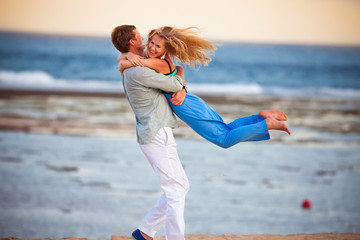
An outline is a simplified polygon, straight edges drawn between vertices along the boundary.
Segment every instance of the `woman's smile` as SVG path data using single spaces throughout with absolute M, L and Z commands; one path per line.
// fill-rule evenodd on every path
M 150 41 L 149 41 L 147 49 L 148 53 L 148 56 L 151 58 L 158 58 L 162 57 L 165 53 L 166 51 L 165 47 L 165 43 L 164 39 L 158 36 L 159 35 L 154 35 Z

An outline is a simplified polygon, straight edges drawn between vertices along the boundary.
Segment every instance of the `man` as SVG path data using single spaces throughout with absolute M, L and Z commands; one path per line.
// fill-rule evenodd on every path
M 188 192 L 189 186 L 188 180 L 178 156 L 177 149 L 172 130 L 178 126 L 176 119 L 162 91 L 173 92 L 178 92 L 177 96 L 180 100 L 176 100 L 180 106 L 185 97 L 185 90 L 184 71 L 182 67 L 177 66 L 177 75 L 171 77 L 160 74 L 151 69 L 143 67 L 134 67 L 124 70 L 123 75 L 123 84 L 125 93 L 132 108 L 135 114 L 136 122 L 137 141 L 159 180 L 162 189 L 164 193 L 155 205 L 145 217 L 139 225 L 137 230 L 133 232 L 132 236 L 138 240 L 151 240 L 164 222 L 165 224 L 166 240 L 184 240 L 184 232 L 185 228 L 184 217 L 184 206 L 186 193 Z M 141 55 L 143 50 L 142 37 L 135 27 L 131 25 L 123 25 L 115 28 L 111 35 L 114 46 L 122 53 L 129 52 L 136 54 Z

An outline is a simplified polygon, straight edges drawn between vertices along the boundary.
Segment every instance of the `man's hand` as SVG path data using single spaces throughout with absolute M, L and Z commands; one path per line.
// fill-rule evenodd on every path
M 170 98 L 171 103 L 174 105 L 178 106 L 182 105 L 183 101 L 184 101 L 186 96 L 186 92 L 185 89 L 183 89 L 179 91 L 172 94 L 172 98 Z

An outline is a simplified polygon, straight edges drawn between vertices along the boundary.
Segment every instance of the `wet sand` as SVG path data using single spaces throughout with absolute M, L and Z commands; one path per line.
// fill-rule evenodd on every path
M 45 91 L 17 91 L 0 90 L 0 131 L 12 131 L 51 135 L 98 136 L 109 138 L 135 138 L 134 115 L 124 95 L 120 93 L 104 93 Z M 354 135 L 359 136 L 360 132 L 360 115 L 359 102 L 355 100 L 321 100 L 262 97 L 209 96 L 203 95 L 202 98 L 207 102 L 228 122 L 238 117 L 250 115 L 265 109 L 281 109 L 287 114 L 289 119 L 288 124 L 293 133 L 290 138 L 285 134 L 273 135 L 271 141 L 287 144 L 324 144 L 332 146 L 342 140 L 331 139 L 332 135 L 340 134 L 346 137 Z M 291 239 L 306 240 L 324 240 L 335 239 L 346 240 L 360 239 L 360 233 L 327 233 L 284 235 L 263 234 L 259 235 L 229 235 L 225 231 L 223 235 L 188 235 L 186 240 L 250 240 L 254 239 L 283 240 Z M 54 165 L 47 160 L 47 164 L 41 163 L 50 171 L 73 174 L 79 174 L 74 163 L 62 166 Z M 180 128 L 174 130 L 176 137 L 196 139 L 200 138 L 187 126 L 180 121 Z M 12 158 L 9 149 L 9 158 L 3 158 L 3 163 L 21 163 L 21 159 Z M 332 172 L 320 171 L 316 176 L 329 178 L 336 177 Z M 120 234 L 110 240 L 123 240 L 132 238 Z M 79 179 L 78 183 L 79 187 L 94 181 Z M 272 182 L 265 179 L 262 183 L 270 188 L 274 188 Z M 300 171 L 298 167 L 285 167 L 296 174 Z M 357 137 L 355 141 L 345 142 L 346 144 L 360 145 Z M 72 240 L 85 240 L 88 238 L 75 238 L 71 237 L 61 239 Z M 95 187 L 102 187 L 107 190 L 110 185 L 99 185 L 100 180 Z M 329 187 L 332 180 L 325 179 L 323 183 Z M 351 171 L 358 171 L 356 166 L 347 168 Z M 235 179 L 241 186 L 245 184 L 241 180 Z M 63 215 L 69 214 L 69 210 L 65 209 Z M 86 156 L 87 161 L 91 161 L 92 157 Z M 164 237 L 157 237 L 158 240 L 164 240 Z M 201 174 L 193 174 L 189 174 L 195 176 L 201 176 Z M 29 154 L 30 149 L 23 153 Z M 356 221 L 351 221 L 355 227 Z M 33 156 L 39 156 L 35 152 Z M 116 154 L 116 160 L 120 154 Z M 28 161 L 28 155 L 24 160 Z M 260 230 L 254 233 L 262 233 Z M 136 144 L 134 139 L 131 143 Z
M 360 233 L 345 233 L 341 234 L 337 233 L 319 233 L 317 234 L 303 234 L 281 235 L 266 234 L 256 235 L 226 235 L 228 234 L 220 235 L 190 235 L 186 236 L 186 240 L 360 240 Z M 69 238 L 55 239 L 51 240 L 108 240 L 110 239 L 91 239 L 83 238 L 67 237 Z M 123 236 L 113 236 L 111 240 L 130 240 L 134 238 Z M 34 238 L 30 239 L 6 238 L 2 238 L 1 240 L 43 240 Z M 165 240 L 165 237 L 157 237 L 156 240 Z
M 121 93 L 48 91 L 36 90 L 0 90 L 0 129 L 5 130 L 53 134 L 78 135 L 115 137 L 128 137 L 135 136 L 134 116 L 125 96 Z M 274 136 L 273 141 L 300 142 L 319 142 L 327 140 L 311 137 L 307 134 L 303 134 L 304 130 L 308 133 L 312 131 L 346 134 L 360 134 L 360 102 L 356 100 L 340 100 L 318 99 L 281 98 L 258 96 L 236 96 L 202 95 L 201 97 L 216 111 L 222 116 L 225 122 L 230 122 L 237 118 L 255 114 L 262 110 L 278 109 L 284 111 L 288 116 L 288 124 L 291 130 L 300 133 L 291 138 Z M 180 120 L 180 128 L 174 130 L 175 137 L 194 138 L 201 138 Z

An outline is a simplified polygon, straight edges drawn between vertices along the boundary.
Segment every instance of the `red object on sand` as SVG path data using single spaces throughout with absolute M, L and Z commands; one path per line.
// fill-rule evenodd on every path
M 312 204 L 310 200 L 309 199 L 305 199 L 302 204 L 302 207 L 305 209 L 310 209 Z

